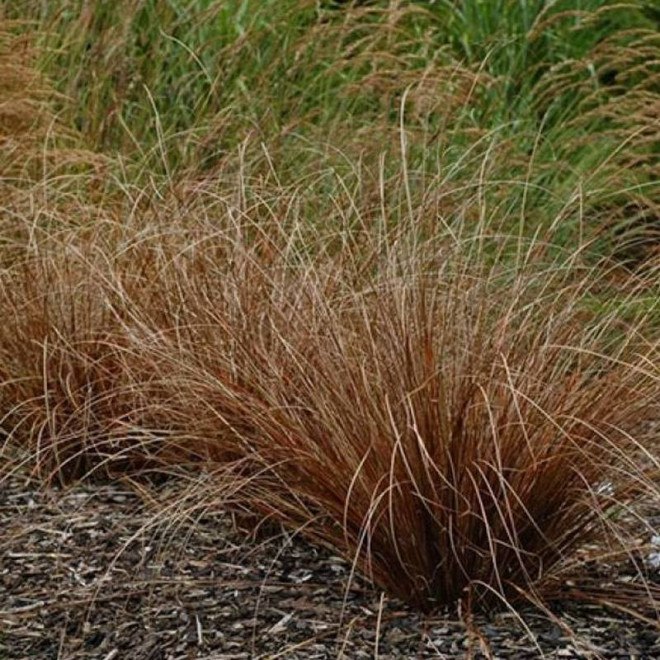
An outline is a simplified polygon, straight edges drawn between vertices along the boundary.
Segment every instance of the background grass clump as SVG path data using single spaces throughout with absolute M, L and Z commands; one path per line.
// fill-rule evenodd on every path
M 178 469 L 216 474 L 213 507 L 249 509 L 336 549 L 389 592 L 426 611 L 462 601 L 469 609 L 556 598 L 565 577 L 586 574 L 584 547 L 632 562 L 638 574 L 639 607 L 657 608 L 635 539 L 652 532 L 643 509 L 658 503 L 657 438 L 652 434 L 660 384 L 658 361 L 658 129 L 660 45 L 657 13 L 648 4 L 572 3 L 395 2 L 391 3 L 245 2 L 6 3 L 2 5 L 0 152 L 0 421 L 6 471 L 27 467 L 46 481 L 152 475 Z

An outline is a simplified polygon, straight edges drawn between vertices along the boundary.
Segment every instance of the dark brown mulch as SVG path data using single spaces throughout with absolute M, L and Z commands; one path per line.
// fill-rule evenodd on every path
M 400 603 L 391 601 L 357 577 L 346 592 L 350 567 L 345 561 L 283 533 L 264 544 L 250 538 L 228 515 L 207 515 L 195 521 L 160 515 L 133 490 L 121 485 L 77 486 L 67 490 L 40 490 L 16 476 L 0 483 L 0 659 L 113 659 L 276 658 L 447 658 L 482 657 L 507 658 L 660 658 L 659 629 L 597 608 L 567 604 L 561 618 L 576 636 L 538 614 L 526 614 L 527 633 L 512 614 L 478 622 L 481 638 L 469 634 L 456 616 L 423 618 Z

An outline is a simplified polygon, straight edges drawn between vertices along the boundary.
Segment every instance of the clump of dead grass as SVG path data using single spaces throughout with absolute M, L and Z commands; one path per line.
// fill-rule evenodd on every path
M 543 599 L 544 590 L 556 591 L 556 574 L 586 541 L 610 542 L 614 553 L 626 554 L 626 535 L 616 516 L 657 493 L 653 477 L 658 465 L 642 422 L 650 417 L 658 394 L 657 349 L 648 327 L 649 308 L 624 321 L 617 309 L 598 315 L 585 303 L 591 295 L 607 296 L 608 281 L 584 265 L 579 255 L 497 235 L 460 236 L 454 231 L 424 239 L 414 224 L 389 230 L 365 216 L 358 230 L 309 229 L 292 194 L 285 214 L 268 214 L 268 191 L 255 192 L 244 181 L 241 195 L 230 197 L 208 187 L 193 205 L 165 204 L 127 226 L 111 222 L 56 233 L 46 230 L 2 275 L 0 309 L 6 321 L 0 330 L 3 423 L 12 444 L 21 444 L 44 476 L 66 478 L 169 468 L 174 465 L 213 471 L 232 506 L 249 507 L 343 553 L 391 593 L 426 611 L 462 600 L 473 606 L 497 605 L 518 598 Z M 354 202 L 338 214 L 356 213 Z
M 284 275 L 274 285 L 259 273 L 247 278 L 249 294 L 230 278 L 229 291 L 215 300 L 208 317 L 199 309 L 194 322 L 205 328 L 203 341 L 186 323 L 156 342 L 158 373 L 169 373 L 164 386 L 170 402 L 190 437 L 185 441 L 212 462 L 248 461 L 265 474 L 253 503 L 259 510 L 305 530 L 310 537 L 343 550 L 392 593 L 426 610 L 467 596 L 485 602 L 539 592 L 558 564 L 591 536 L 603 532 L 604 519 L 621 505 L 618 498 L 599 492 L 607 481 L 619 495 L 631 487 L 654 492 L 639 461 L 644 445 L 636 431 L 657 396 L 657 374 L 648 373 L 654 349 L 646 346 L 640 356 L 630 334 L 615 341 L 616 328 L 592 327 L 579 311 L 580 282 L 557 294 L 538 281 L 474 273 L 447 253 L 448 264 L 430 270 L 414 260 L 401 272 L 379 273 L 378 281 L 360 290 L 346 289 L 335 273 L 304 272 Z M 241 302 L 229 313 L 235 295 Z

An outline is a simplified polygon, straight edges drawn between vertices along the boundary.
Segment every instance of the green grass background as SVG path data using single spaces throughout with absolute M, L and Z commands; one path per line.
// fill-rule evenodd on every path
M 354 179 L 349 185 L 361 186 L 365 170 L 377 170 L 380 156 L 386 154 L 386 176 L 397 176 L 402 156 L 401 125 L 406 133 L 405 156 L 410 188 L 437 176 L 459 188 L 485 177 L 491 183 L 483 193 L 493 211 L 492 222 L 534 236 L 551 228 L 554 240 L 568 244 L 589 235 L 605 253 L 615 250 L 631 261 L 643 258 L 648 236 L 658 231 L 658 100 L 660 92 L 660 14 L 651 1 L 630 2 L 454 1 L 342 3 L 300 0 L 121 1 L 110 3 L 81 0 L 45 2 L 2 2 L 2 17 L 14 22 L 12 30 L 27 33 L 38 50 L 37 66 L 59 94 L 53 102 L 58 121 L 76 134 L 78 147 L 120 158 L 132 177 L 159 181 L 218 173 L 241 148 L 248 172 L 256 176 L 276 170 L 282 184 L 295 184 L 329 171 Z M 331 181 L 318 188 L 315 203 L 323 208 L 330 193 L 341 193 Z M 355 176 L 356 160 L 365 168 Z

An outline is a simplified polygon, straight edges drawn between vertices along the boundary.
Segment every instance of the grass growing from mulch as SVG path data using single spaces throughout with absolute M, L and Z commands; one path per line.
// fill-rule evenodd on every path
M 423 3 L 385 3 L 337 10 L 328 4 L 293 0 L 281 3 L 145 3 L 2 6 L 0 87 L 6 100 L 0 108 L 0 371 L 1 485 L 22 491 L 15 479 L 26 472 L 44 484 L 133 480 L 183 469 L 197 487 L 180 491 L 163 519 L 174 525 L 207 507 L 228 517 L 244 512 L 308 543 L 300 557 L 323 557 L 322 547 L 346 559 L 350 577 L 375 583 L 389 595 L 364 606 L 377 620 L 370 653 L 380 649 L 385 600 L 397 598 L 427 615 L 448 610 L 463 620 L 470 645 L 485 636 L 474 616 L 535 608 L 565 632 L 555 606 L 568 600 L 624 611 L 647 623 L 658 616 L 657 576 L 643 562 L 658 531 L 657 403 L 660 392 L 657 221 L 660 198 L 657 119 L 659 50 L 655 14 L 638 1 L 625 8 L 595 1 L 578 12 L 563 4 L 535 3 L 478 21 L 474 3 L 423 7 Z M 12 615 L 37 616 L 30 601 Z M 71 578 L 84 590 L 87 579 L 75 568 Z M 211 471 L 212 484 L 196 479 Z
M 655 626 L 625 614 L 568 599 L 555 605 L 560 616 L 553 623 L 544 612 L 529 608 L 518 613 L 506 612 L 491 618 L 475 617 L 468 628 L 460 612 L 450 610 L 425 618 L 358 577 L 350 579 L 351 564 L 276 527 L 254 534 L 253 520 L 238 520 L 213 509 L 203 509 L 173 523 L 172 512 L 165 512 L 191 485 L 174 481 L 144 496 L 130 483 L 47 491 L 18 474 L 0 489 L 0 519 L 4 532 L 0 547 L 3 559 L 0 589 L 2 597 L 0 651 L 5 658 L 150 658 L 430 658 L 536 658 L 541 657 L 590 658 L 655 657 L 660 651 L 660 634 Z M 594 573 L 591 579 L 607 582 L 624 592 L 635 578 L 625 562 Z

